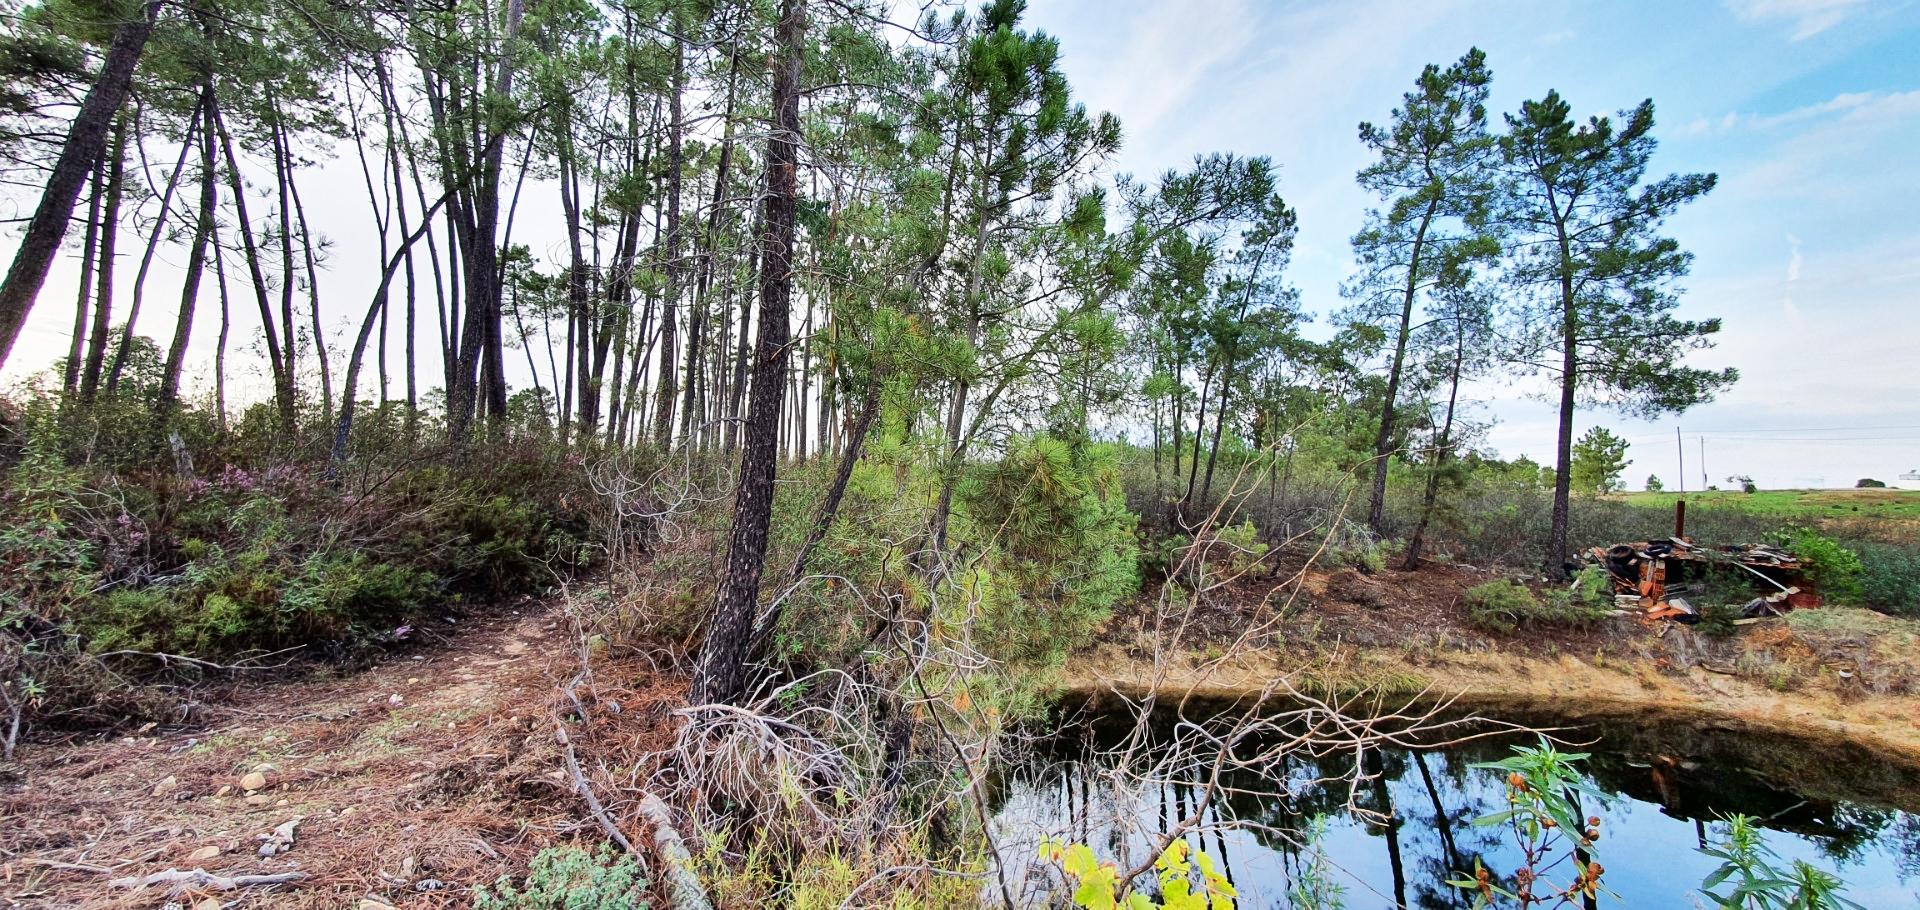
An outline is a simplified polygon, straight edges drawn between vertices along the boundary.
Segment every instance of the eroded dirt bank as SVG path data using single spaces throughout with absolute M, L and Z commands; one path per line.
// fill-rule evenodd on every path
M 1852 744 L 1866 751 L 1920 766 L 1920 697 L 1876 696 L 1848 699 L 1823 691 L 1785 693 L 1697 668 L 1680 674 L 1662 673 L 1645 666 L 1599 666 L 1567 655 L 1551 660 L 1495 653 L 1461 653 L 1415 663 L 1391 654 L 1360 652 L 1347 654 L 1342 664 L 1302 664 L 1267 651 L 1210 662 L 1198 655 L 1171 660 L 1159 669 L 1118 647 L 1100 647 L 1071 661 L 1064 686 L 1068 700 L 1098 700 L 1120 694 L 1136 698 L 1157 686 L 1163 698 L 1226 702 L 1256 699 L 1277 678 L 1290 677 L 1307 690 L 1324 689 L 1328 683 L 1350 691 L 1384 682 L 1392 683 L 1380 696 L 1391 702 L 1424 692 L 1424 699 L 1491 716 L 1531 722 L 1555 717 L 1562 723 L 1638 718 L 1648 723 L 1673 723 L 1750 733 L 1777 733 L 1803 739 Z
M 1462 567 L 1364 575 L 1351 571 L 1314 571 L 1246 581 L 1225 597 L 1182 617 L 1176 632 L 1150 618 L 1150 605 L 1115 618 L 1102 642 L 1072 656 L 1062 679 L 1067 703 L 1160 692 L 1162 702 L 1184 698 L 1215 704 L 1243 702 L 1275 690 L 1278 679 L 1309 693 L 1368 693 L 1395 707 L 1414 697 L 1455 710 L 1536 726 L 1601 725 L 1685 733 L 1743 734 L 1779 740 L 1782 750 L 1852 763 L 1875 762 L 1899 769 L 1900 787 L 1920 802 L 1920 660 L 1912 634 L 1875 629 L 1852 636 L 1800 634 L 1782 619 L 1746 626 L 1732 639 L 1713 640 L 1686 627 L 1622 617 L 1589 627 L 1489 633 L 1469 623 L 1460 595 L 1492 574 Z M 1828 608 L 1822 619 L 1853 621 L 1846 612 Z

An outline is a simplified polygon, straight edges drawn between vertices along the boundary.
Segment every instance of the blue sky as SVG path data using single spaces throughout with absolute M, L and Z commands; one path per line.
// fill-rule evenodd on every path
M 1359 120 L 1385 120 L 1426 62 L 1453 62 L 1471 45 L 1485 49 L 1495 75 L 1492 106 L 1502 112 L 1557 87 L 1580 114 L 1611 113 L 1652 96 L 1658 109 L 1656 172 L 1714 170 L 1721 186 L 1670 222 L 1670 232 L 1697 256 L 1682 314 L 1726 320 L 1718 348 L 1696 357 L 1701 366 L 1738 366 L 1745 378 L 1719 401 L 1678 418 L 1648 424 L 1597 411 L 1581 413 L 1579 429 L 1604 424 L 1634 442 L 1627 479 L 1635 488 L 1652 472 L 1675 486 L 1674 426 L 1686 429 L 1688 488 L 1699 487 L 1698 436 L 1704 435 L 1712 483 L 1745 472 L 1765 486 L 1845 486 L 1865 475 L 1889 481 L 1920 466 L 1920 156 L 1920 0 L 1755 0 L 1577 3 L 1554 0 L 1390 0 L 1139 2 L 1128 0 L 1032 0 L 1027 23 L 1061 38 L 1064 66 L 1082 100 L 1121 117 L 1127 140 L 1115 168 L 1148 176 L 1213 150 L 1272 157 L 1302 224 L 1291 277 L 1309 308 L 1324 314 L 1342 304 L 1337 289 L 1352 267 L 1348 243 L 1370 201 L 1351 179 L 1367 160 L 1355 134 Z M 321 283 L 328 299 L 367 300 L 378 276 L 363 265 L 378 258 L 361 176 L 350 145 L 310 149 L 318 164 L 300 176 L 314 222 L 330 244 Z M 77 238 L 71 238 L 0 380 L 16 382 L 63 357 L 71 326 Z M 1501 455 L 1550 460 L 1554 413 L 1522 384 L 1503 382 L 1477 390 L 1495 424 L 1487 440 Z M 164 337 L 173 323 L 183 248 L 163 246 L 142 313 L 141 333 Z M 551 265 L 566 257 L 557 205 L 529 205 L 513 236 Z M 189 355 L 191 391 L 207 393 L 215 330 L 206 288 Z M 231 351 L 229 394 L 260 398 L 269 388 L 255 343 Z M 326 335 L 338 361 L 356 324 L 355 306 L 331 305 Z M 258 330 L 243 296 L 235 305 L 235 338 L 251 339 Z M 116 286 L 130 289 L 138 256 L 121 255 Z M 16 193 L 0 196 L 0 215 L 18 215 L 31 200 Z M 0 258 L 11 259 L 18 234 L 0 231 Z M 272 180 L 264 163 L 246 162 L 256 186 Z M 550 198 L 553 189 L 537 178 L 527 185 L 532 198 Z M 156 140 L 148 157 L 170 160 L 174 149 Z M 434 345 L 430 317 L 419 330 L 423 351 Z
M 1301 229 L 1292 275 L 1308 308 L 1324 313 L 1340 305 L 1337 288 L 1352 266 L 1348 243 L 1370 201 L 1351 181 L 1367 158 L 1355 135 L 1358 121 L 1385 120 L 1425 63 L 1454 61 L 1471 45 L 1485 49 L 1495 75 L 1491 106 L 1503 112 L 1557 87 L 1580 114 L 1609 113 L 1654 98 L 1661 144 L 1655 171 L 1716 171 L 1720 187 L 1670 222 L 1669 233 L 1697 256 L 1681 313 L 1725 319 L 1718 347 L 1694 358 L 1701 366 L 1737 365 L 1744 379 L 1718 401 L 1675 419 L 1645 423 L 1598 411 L 1580 414 L 1581 427 L 1604 424 L 1634 441 L 1627 481 L 1636 488 L 1651 472 L 1676 485 L 1675 425 L 1686 429 L 1688 489 L 1700 486 L 1697 435 L 1704 435 L 1712 483 L 1743 472 L 1766 486 L 1844 486 L 1865 475 L 1890 481 L 1920 463 L 1920 3 L 1861 0 L 1754 0 L 1606 3 L 1410 0 L 1164 3 L 1034 0 L 1028 22 L 1061 38 L 1064 69 L 1089 107 L 1117 113 L 1127 133 L 1119 169 L 1149 175 L 1213 150 L 1272 157 L 1280 166 L 1283 194 L 1299 210 Z M 1480 390 L 1495 425 L 1488 442 L 1503 455 L 1552 456 L 1553 411 L 1508 382 Z

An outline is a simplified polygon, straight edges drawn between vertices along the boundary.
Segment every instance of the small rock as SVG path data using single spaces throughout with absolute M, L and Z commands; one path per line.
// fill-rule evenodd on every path
M 152 795 L 156 797 L 163 797 L 173 792 L 178 789 L 179 783 L 176 777 L 170 775 L 156 783 L 152 789 Z
M 397 708 L 404 705 L 405 699 L 398 693 L 389 695 L 388 703 L 390 707 Z
M 422 892 L 427 892 L 440 890 L 446 887 L 445 883 L 437 879 L 427 878 L 414 883 L 415 890 Z
M 373 897 L 369 896 L 361 899 L 355 910 L 397 910 L 393 905 Z
M 239 782 L 241 787 L 248 791 L 256 791 L 267 787 L 268 780 L 264 772 L 256 770 L 243 776 Z
M 297 829 L 303 818 L 297 816 L 277 827 L 272 833 L 258 836 L 263 842 L 257 854 L 262 857 L 271 857 L 290 850 L 294 843 Z
M 407 685 L 417 685 L 420 681 L 418 677 L 410 677 L 407 681 Z
M 222 848 L 216 845 L 208 845 L 195 850 L 186 858 L 189 863 L 201 863 L 219 856 L 222 852 Z
M 251 806 L 266 806 L 271 802 L 270 798 L 264 795 L 257 794 L 247 796 L 245 802 Z
M 235 788 L 231 785 L 222 785 L 216 793 L 216 797 L 224 797 L 232 793 Z
M 223 906 L 222 902 L 218 899 L 213 897 L 206 897 L 201 899 L 193 905 L 193 910 L 222 910 Z

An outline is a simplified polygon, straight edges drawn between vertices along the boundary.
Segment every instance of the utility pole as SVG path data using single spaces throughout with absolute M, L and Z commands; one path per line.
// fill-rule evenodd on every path
M 1684 449 L 1681 428 L 1676 424 L 1676 449 L 1679 463 L 1678 474 L 1680 487 L 1679 492 L 1685 494 L 1685 480 Z
M 1705 438 L 1703 434 L 1699 437 L 1700 455 L 1700 462 L 1702 473 L 1702 491 L 1706 490 L 1710 485 L 1705 453 Z

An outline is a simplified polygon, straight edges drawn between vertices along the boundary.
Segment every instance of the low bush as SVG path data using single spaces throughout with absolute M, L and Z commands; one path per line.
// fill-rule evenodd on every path
M 1811 529 L 1793 528 L 1772 535 L 1775 541 L 1799 558 L 1804 576 L 1813 587 L 1829 599 L 1851 602 L 1860 595 L 1861 560 L 1855 552 L 1834 539 Z
M 1853 546 L 1860 563 L 1858 579 L 1859 601 L 1863 604 L 1892 614 L 1920 618 L 1920 551 L 1883 544 L 1859 543 Z
M 491 887 L 481 887 L 475 895 L 474 910 L 644 910 L 650 905 L 646 897 L 649 883 L 637 861 L 630 855 L 617 854 L 611 846 L 603 845 L 593 853 L 577 847 L 546 848 L 535 855 L 523 885 L 516 887 L 510 878 L 503 877 Z
M 70 710 L 91 700 L 126 701 L 119 692 L 86 689 L 94 680 L 118 690 L 131 689 L 114 671 L 137 668 L 134 680 L 154 669 L 151 652 L 218 661 L 295 647 L 301 655 L 336 660 L 362 655 L 370 643 L 395 641 L 425 612 L 533 592 L 582 566 L 588 556 L 583 471 L 554 448 L 511 438 L 491 440 L 464 456 L 407 444 L 401 431 L 387 448 L 356 456 L 330 481 L 319 449 L 253 426 L 265 419 L 252 411 L 224 431 L 196 411 L 181 411 L 164 434 L 153 419 L 135 420 L 124 398 L 104 402 L 95 410 L 38 397 L 27 401 L 12 462 L 0 480 L 0 658 L 6 704 L 26 721 L 57 716 L 85 726 L 100 712 Z M 123 448 L 98 448 L 97 435 L 132 448 L 159 446 L 163 455 L 129 461 Z
M 1578 578 L 1573 589 L 1553 589 L 1544 600 L 1527 587 L 1509 579 L 1499 579 L 1468 589 L 1464 595 L 1470 623 L 1477 628 L 1489 631 L 1510 632 L 1522 626 L 1573 626 L 1589 624 L 1608 616 L 1610 606 L 1582 594 Z

